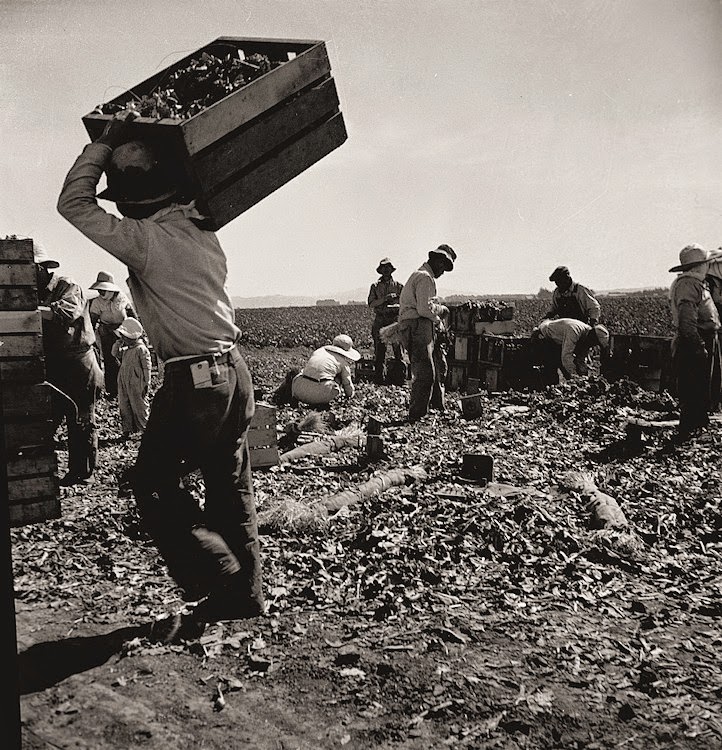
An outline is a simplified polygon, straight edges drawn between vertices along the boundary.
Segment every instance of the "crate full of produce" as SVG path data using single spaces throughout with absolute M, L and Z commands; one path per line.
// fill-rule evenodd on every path
M 186 195 L 220 228 L 344 143 L 347 135 L 324 41 L 220 37 L 97 108 L 81 119 L 92 140 L 100 135 L 113 114 L 132 104 L 139 115 L 130 125 L 129 137 L 148 141 L 174 162 Z

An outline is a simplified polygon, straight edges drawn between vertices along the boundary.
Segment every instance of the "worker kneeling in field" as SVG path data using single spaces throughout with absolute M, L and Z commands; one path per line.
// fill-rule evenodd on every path
M 154 397 L 130 482 L 145 525 L 187 600 L 201 601 L 187 619 L 174 615 L 166 619 L 167 635 L 161 627 L 150 634 L 169 641 L 201 632 L 204 622 L 257 616 L 264 612 L 260 552 L 247 435 L 254 410 L 253 387 L 249 371 L 237 347 L 240 337 L 227 287 L 227 260 L 219 241 L 193 203 L 185 201 L 169 169 L 145 143 L 128 140 L 127 111 L 114 116 L 99 139 L 85 147 L 67 175 L 58 202 L 58 211 L 86 236 L 128 266 L 132 298 L 151 344 L 164 364 L 164 381 Z M 203 508 L 183 485 L 183 476 L 200 469 L 206 486 Z M 122 220 L 98 206 L 95 190 L 105 169 L 109 186 L 99 197 L 116 202 Z
M 544 320 L 532 333 L 532 338 L 540 340 L 544 343 L 543 359 L 544 365 L 543 371 L 544 385 L 550 385 L 559 383 L 559 368 L 567 379 L 572 379 L 577 376 L 588 374 L 587 355 L 592 347 L 599 346 L 605 349 L 609 347 L 609 333 L 602 324 L 591 326 L 572 318 L 560 318 L 553 320 Z
M 318 348 L 312 354 L 301 372 L 292 379 L 292 396 L 300 402 L 314 406 L 327 406 L 344 392 L 347 398 L 352 398 L 355 392 L 350 369 L 350 364 L 359 360 L 361 355 L 353 346 L 352 338 L 344 333 L 334 337 L 332 344 Z

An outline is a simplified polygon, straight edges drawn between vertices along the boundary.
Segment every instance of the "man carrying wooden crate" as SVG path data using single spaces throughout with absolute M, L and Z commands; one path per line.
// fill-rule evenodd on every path
M 191 602 L 205 597 L 187 618 L 175 615 L 164 620 L 156 635 L 168 641 L 201 632 L 204 622 L 257 616 L 264 612 L 260 552 L 247 435 L 254 410 L 252 378 L 237 346 L 240 337 L 227 287 L 226 257 L 214 232 L 210 231 L 193 203 L 178 203 L 181 198 L 170 171 L 144 142 L 127 141 L 127 120 L 133 116 L 127 111 L 117 114 L 96 142 L 87 145 L 68 173 L 57 204 L 60 213 L 90 239 L 127 265 L 134 304 L 152 345 L 164 365 L 164 381 L 154 398 L 131 480 L 139 510 L 174 579 Z M 183 476 L 199 468 L 206 484 L 203 510 L 183 485 Z M 115 202 L 123 220 L 98 207 L 95 191 L 104 169 L 109 187 L 98 196 Z

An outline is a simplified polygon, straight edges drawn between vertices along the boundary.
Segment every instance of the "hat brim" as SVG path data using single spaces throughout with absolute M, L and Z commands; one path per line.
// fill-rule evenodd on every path
M 57 261 L 47 259 L 49 260 L 43 260 L 36 263 L 39 265 L 41 265 L 47 268 L 57 268 L 61 265 Z
M 96 198 L 111 201 L 117 203 L 131 205 L 150 205 L 164 201 L 178 194 L 178 190 L 175 188 L 159 195 L 143 199 L 133 199 L 113 193 L 114 192 L 109 187 L 97 194 Z
M 361 358 L 361 354 L 353 348 L 347 350 L 337 346 L 333 345 L 326 345 L 326 349 L 333 352 L 340 354 L 350 360 L 356 362 Z
M 710 253 L 709 257 L 704 260 L 696 261 L 684 264 L 680 264 L 669 269 L 669 272 L 683 272 L 712 261 L 716 261 L 722 258 L 722 251 L 714 251 Z
M 109 282 L 96 282 L 89 287 L 90 289 L 100 291 L 108 291 L 119 292 L 121 291 L 119 287 L 113 283 Z
M 380 265 L 376 268 L 376 272 L 382 275 L 384 267 L 385 268 L 390 268 L 391 272 L 393 272 L 397 269 L 390 263 Z
M 446 272 L 454 269 L 454 263 L 448 255 L 442 252 L 434 251 L 430 251 L 429 254 L 430 256 L 434 256 L 443 260 L 444 262 Z

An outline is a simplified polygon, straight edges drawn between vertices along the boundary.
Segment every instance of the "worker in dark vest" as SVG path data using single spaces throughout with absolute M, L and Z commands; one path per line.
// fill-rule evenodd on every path
M 543 319 L 570 318 L 579 320 L 593 327 L 599 323 L 601 318 L 601 311 L 599 303 L 590 290 L 572 279 L 569 270 L 566 266 L 558 266 L 548 278 L 556 284 L 556 288 L 553 293 L 551 305 Z
M 371 330 L 374 347 L 375 369 L 377 383 L 384 383 L 384 371 L 387 348 L 386 343 L 381 339 L 380 332 L 383 327 L 393 324 L 398 320 L 399 310 L 399 298 L 404 285 L 393 279 L 392 273 L 396 270 L 389 258 L 383 258 L 375 271 L 380 274 L 380 278 L 371 285 L 368 297 L 368 306 L 374 313 L 374 319 Z M 399 344 L 392 344 L 394 356 L 397 360 L 401 360 L 401 348 Z

